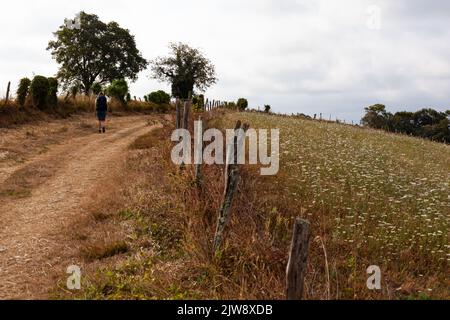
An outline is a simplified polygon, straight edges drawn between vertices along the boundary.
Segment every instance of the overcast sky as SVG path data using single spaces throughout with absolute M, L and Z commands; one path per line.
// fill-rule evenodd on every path
M 363 107 L 376 103 L 383 103 L 391 110 L 413 110 L 428 106 L 441 110 L 450 109 L 450 1 L 446 0 L 344 0 L 340 1 L 332 0 L 154 0 L 150 1 L 80 0 L 63 1 L 51 0 L 15 0 L 2 3 L 2 17 L 0 21 L 0 95 L 4 97 L 7 82 L 12 81 L 14 90 L 20 78 L 37 74 L 53 76 L 59 68 L 46 49 L 48 42 L 65 18 L 73 18 L 78 11 L 97 14 L 104 22 L 115 21 L 135 35 L 138 47 L 148 60 L 166 54 L 168 43 L 180 41 L 201 49 L 216 65 L 219 82 L 206 93 L 207 97 L 225 100 L 234 100 L 240 97 L 247 97 L 252 107 L 270 104 L 276 112 L 318 114 L 358 121 L 363 113 Z M 169 90 L 169 86 L 149 78 L 150 72 L 146 70 L 132 86 L 132 95 L 142 96 L 157 89 Z

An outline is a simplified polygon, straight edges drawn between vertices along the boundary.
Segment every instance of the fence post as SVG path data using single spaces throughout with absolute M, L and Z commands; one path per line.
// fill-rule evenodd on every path
M 10 91 L 11 82 L 8 82 L 6 97 L 5 101 L 5 105 L 7 104 L 9 99 Z
M 215 236 L 214 241 L 214 253 L 215 255 L 222 245 L 224 232 L 230 220 L 231 214 L 231 209 L 234 196 L 237 190 L 239 179 L 238 154 L 238 150 L 241 143 L 243 143 L 242 139 L 245 139 L 245 132 L 249 129 L 249 125 L 247 124 L 242 125 L 241 121 L 238 121 L 235 127 L 235 136 L 232 145 L 227 150 L 227 158 L 225 174 L 225 189 L 222 204 L 219 210 L 219 214 Z M 244 133 L 243 137 L 238 135 L 238 130 L 242 129 Z
M 298 218 L 297 218 L 294 225 L 292 242 L 290 249 L 289 261 L 287 266 L 286 277 L 286 296 L 287 300 L 302 300 L 303 298 L 305 276 L 307 269 L 307 264 L 309 245 L 311 233 L 310 232 L 310 225 L 308 221 Z

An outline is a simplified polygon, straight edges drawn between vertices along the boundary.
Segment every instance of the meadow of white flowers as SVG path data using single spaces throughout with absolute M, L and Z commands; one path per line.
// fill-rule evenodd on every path
M 409 137 L 346 125 L 284 117 L 250 113 L 230 115 L 230 124 L 238 118 L 250 123 L 253 128 L 280 128 L 281 177 L 280 193 L 287 194 L 294 207 L 301 208 L 312 222 L 324 230 L 329 245 L 343 243 L 352 248 L 354 252 L 369 263 L 382 264 L 387 268 L 406 269 L 421 274 L 425 268 L 430 272 L 447 269 L 450 258 L 449 233 L 450 219 L 450 146 Z

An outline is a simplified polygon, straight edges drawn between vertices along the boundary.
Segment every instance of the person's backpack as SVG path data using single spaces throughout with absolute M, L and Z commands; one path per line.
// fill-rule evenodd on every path
M 107 111 L 107 98 L 104 96 L 99 96 L 97 99 L 96 103 L 96 107 L 98 111 Z

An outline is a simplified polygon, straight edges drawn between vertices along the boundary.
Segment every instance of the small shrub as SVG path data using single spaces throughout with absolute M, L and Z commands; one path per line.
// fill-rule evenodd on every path
M 48 79 L 46 77 L 40 76 L 35 76 L 32 82 L 31 81 L 30 92 L 32 97 L 33 105 L 38 108 L 42 109 L 46 106 L 48 93 L 50 88 Z
M 24 78 L 20 80 L 19 86 L 17 90 L 17 101 L 20 106 L 23 107 L 25 103 L 26 99 L 28 95 L 31 83 L 31 80 L 27 78 Z
M 148 101 L 151 102 L 158 104 L 169 104 L 171 99 L 170 95 L 163 91 L 164 90 L 158 90 L 160 91 L 152 92 L 148 97 Z

